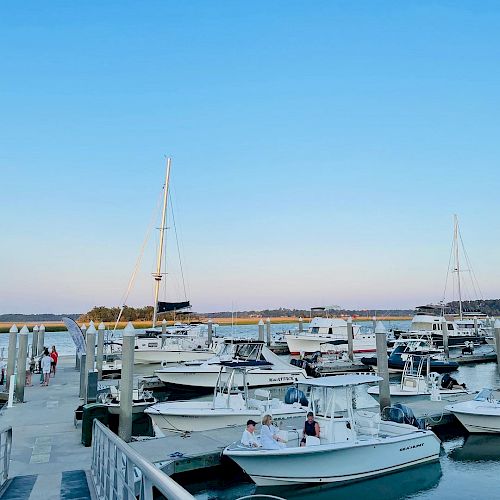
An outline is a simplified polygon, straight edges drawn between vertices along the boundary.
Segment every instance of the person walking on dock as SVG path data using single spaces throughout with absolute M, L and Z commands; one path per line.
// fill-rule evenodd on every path
M 43 356 L 41 360 L 41 366 L 43 377 L 43 381 L 42 386 L 48 386 L 49 384 L 49 380 L 51 368 L 52 359 L 50 355 L 49 354 L 48 348 L 45 348 Z
M 57 353 L 55 345 L 53 345 L 51 349 L 51 351 L 50 356 L 52 360 L 51 365 L 51 372 L 53 375 L 54 378 L 56 373 L 56 368 L 58 360 L 58 353 Z

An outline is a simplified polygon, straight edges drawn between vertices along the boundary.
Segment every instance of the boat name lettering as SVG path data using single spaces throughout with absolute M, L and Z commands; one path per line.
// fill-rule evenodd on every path
M 400 451 L 404 451 L 421 447 L 425 444 L 422 442 L 417 444 L 408 446 L 401 448 L 400 447 Z

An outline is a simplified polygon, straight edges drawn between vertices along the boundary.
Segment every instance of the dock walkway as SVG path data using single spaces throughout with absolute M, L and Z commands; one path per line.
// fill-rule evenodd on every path
M 33 387 L 25 387 L 25 403 L 3 408 L 0 417 L 0 427 L 12 426 L 13 436 L 9 476 L 12 480 L 1 496 L 2 499 L 21 499 L 25 500 L 86 499 L 91 498 L 86 471 L 90 470 L 91 458 L 91 448 L 85 448 L 81 443 L 81 425 L 76 430 L 73 424 L 75 410 L 81 402 L 78 396 L 79 374 L 74 368 L 74 357 L 60 357 L 55 378 L 51 378 L 49 387 L 40 387 L 39 375 L 33 374 Z

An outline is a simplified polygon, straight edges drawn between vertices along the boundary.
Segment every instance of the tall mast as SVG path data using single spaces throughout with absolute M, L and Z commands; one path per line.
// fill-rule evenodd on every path
M 161 267 L 164 243 L 164 236 L 166 225 L 166 219 L 168 195 L 169 180 L 171 165 L 171 159 L 167 158 L 166 177 L 164 188 L 163 206 L 162 213 L 162 219 L 160 229 L 160 237 L 159 246 L 157 254 L 157 266 L 156 271 L 153 275 L 155 282 L 154 308 L 153 319 L 153 327 L 157 326 L 156 325 L 158 310 L 158 303 L 160 283 L 162 279 Z
M 462 301 L 461 288 L 460 267 L 459 254 L 459 235 L 458 218 L 456 214 L 454 216 L 454 234 L 455 256 L 455 266 L 457 274 L 458 289 L 459 303 L 459 309 L 460 319 L 463 319 Z

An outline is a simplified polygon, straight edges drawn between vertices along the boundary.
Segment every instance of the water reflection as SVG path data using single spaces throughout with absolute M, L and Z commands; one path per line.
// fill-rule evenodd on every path
M 462 446 L 458 446 L 450 451 L 448 455 L 451 460 L 459 462 L 472 462 L 493 461 L 498 462 L 500 458 L 500 436 L 484 434 L 470 434 L 465 438 Z
M 333 498 L 337 500 L 350 500 L 364 498 L 377 498 L 387 500 L 399 500 L 431 489 L 437 486 L 442 474 L 440 463 L 436 462 L 413 468 L 409 470 L 386 475 L 376 478 L 362 481 L 341 486 L 325 485 L 311 487 L 269 488 L 257 488 L 255 493 L 263 493 L 272 494 L 286 498 L 325 500 Z M 376 491 L 376 497 L 373 496 Z
M 271 495 L 282 498 L 306 500 L 310 499 L 319 500 L 353 500 L 363 498 L 390 500 L 401 500 L 434 489 L 438 485 L 442 474 L 440 462 L 435 462 L 410 469 L 403 472 L 394 473 L 367 480 L 340 486 L 336 485 L 325 485 L 305 486 L 301 485 L 286 487 L 257 487 L 250 483 L 228 484 L 227 479 L 223 489 L 217 481 L 205 481 L 204 486 L 192 482 L 187 488 L 199 499 L 206 500 L 213 499 L 228 500 L 248 495 Z

